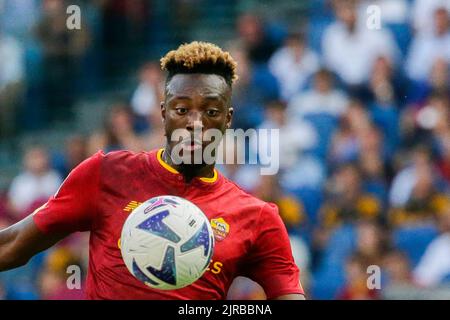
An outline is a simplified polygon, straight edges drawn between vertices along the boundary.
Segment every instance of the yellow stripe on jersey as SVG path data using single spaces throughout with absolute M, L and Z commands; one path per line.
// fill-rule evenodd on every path
M 164 150 L 163 148 L 158 150 L 157 155 L 158 162 L 167 170 L 172 173 L 177 174 L 179 174 L 179 172 L 174 168 L 165 162 L 164 161 L 162 158 L 162 153 Z M 209 178 L 207 177 L 203 177 L 199 178 L 200 180 L 204 182 L 211 183 L 215 182 L 218 178 L 218 173 L 216 169 L 214 169 L 214 173 L 213 177 Z

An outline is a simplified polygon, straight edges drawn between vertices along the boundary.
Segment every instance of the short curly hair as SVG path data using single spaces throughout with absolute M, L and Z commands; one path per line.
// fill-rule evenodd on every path
M 237 78 L 236 71 L 237 64 L 228 51 L 224 51 L 216 45 L 207 42 L 194 41 L 190 43 L 181 45 L 175 50 L 170 51 L 160 60 L 162 70 L 168 71 L 167 82 L 176 74 L 191 73 L 195 73 L 216 74 L 222 76 L 229 85 L 231 86 Z

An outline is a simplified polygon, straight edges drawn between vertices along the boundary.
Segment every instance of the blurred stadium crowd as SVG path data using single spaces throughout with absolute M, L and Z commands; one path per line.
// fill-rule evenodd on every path
M 98 150 L 147 150 L 163 146 L 164 140 L 159 108 L 165 81 L 157 60 L 165 51 L 185 41 L 204 40 L 215 42 L 228 50 L 237 61 L 239 79 L 234 88 L 234 128 L 280 128 L 280 172 L 275 176 L 260 176 L 257 167 L 249 165 L 222 165 L 219 170 L 247 191 L 265 200 L 277 203 L 291 237 L 294 256 L 301 270 L 302 283 L 310 299 L 368 299 L 449 298 L 450 287 L 450 0 L 399 0 L 241 1 L 175 0 L 171 1 L 119 0 L 71 1 L 81 7 L 83 25 L 81 30 L 68 30 L 65 25 L 67 3 L 62 0 L 0 0 L 0 148 L 4 152 L 16 148 L 17 137 L 34 136 L 40 130 L 70 128 L 70 133 L 57 148 L 40 140 L 23 148 L 23 167 L 0 191 L 0 228 L 10 225 L 36 209 L 54 193 L 71 169 Z M 27 266 L 0 274 L 0 299 L 79 299 L 83 290 L 68 290 L 66 267 L 72 264 L 80 265 L 86 275 L 88 234 L 77 234 L 32 259 Z M 260 286 L 241 278 L 233 284 L 230 299 L 264 298 Z M 366 284 L 370 264 L 381 267 L 381 290 L 369 290 Z M 377 5 L 381 14 L 381 29 L 370 29 L 367 24 L 369 5 Z M 100 96 L 105 109 L 89 100 Z M 84 102 L 88 116 L 79 117 Z M 90 119 L 94 125 L 79 131 Z

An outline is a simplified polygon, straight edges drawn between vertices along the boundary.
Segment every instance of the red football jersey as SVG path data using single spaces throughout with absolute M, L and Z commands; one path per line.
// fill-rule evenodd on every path
M 85 161 L 72 171 L 58 191 L 33 217 L 38 228 L 45 233 L 61 231 L 71 232 L 90 231 L 89 269 L 87 277 L 86 294 L 88 299 L 225 299 L 233 279 L 238 276 L 249 277 L 261 285 L 269 298 L 292 293 L 303 293 L 299 280 L 299 271 L 293 260 L 288 234 L 275 205 L 264 202 L 246 193 L 215 170 L 214 178 L 196 178 L 187 185 L 181 174 L 161 160 L 162 149 L 149 152 L 133 153 L 126 151 L 119 151 L 106 154 L 99 152 Z M 137 205 L 153 197 L 162 195 L 176 195 L 191 201 L 199 207 L 211 221 L 216 241 L 213 257 L 208 269 L 198 281 L 182 289 L 168 291 L 152 289 L 140 282 L 128 271 L 121 257 L 120 242 L 121 229 L 127 217 Z

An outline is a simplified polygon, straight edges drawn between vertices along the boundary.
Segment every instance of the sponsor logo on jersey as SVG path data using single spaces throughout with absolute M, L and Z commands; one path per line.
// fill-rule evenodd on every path
M 230 230 L 230 227 L 228 223 L 222 218 L 218 218 L 216 219 L 212 219 L 211 221 L 211 225 L 215 238 L 217 241 L 221 241 L 225 239 L 228 234 Z

